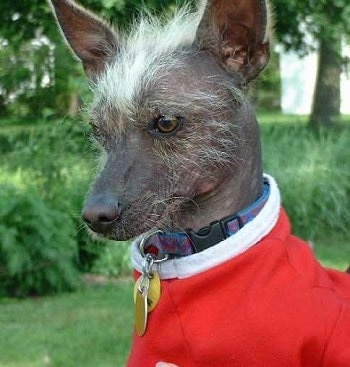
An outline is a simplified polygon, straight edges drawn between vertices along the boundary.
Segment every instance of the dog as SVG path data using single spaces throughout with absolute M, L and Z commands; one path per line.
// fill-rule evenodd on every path
M 350 367 L 350 275 L 339 271 L 325 269 L 317 261 L 307 243 L 292 235 L 287 214 L 281 206 L 279 189 L 273 177 L 263 174 L 259 133 L 256 118 L 247 96 L 248 86 L 268 64 L 272 24 L 268 2 L 264 0 L 208 0 L 193 11 L 185 7 L 164 23 L 148 15 L 138 19 L 130 33 L 120 32 L 72 0 L 51 0 L 53 10 L 65 39 L 83 66 L 94 95 L 90 108 L 90 122 L 94 136 L 103 151 L 103 166 L 86 200 L 82 214 L 83 219 L 92 232 L 117 240 L 136 238 L 132 245 L 132 262 L 135 269 L 135 330 L 127 367 L 151 367 L 163 360 L 182 367 L 290 366 Z

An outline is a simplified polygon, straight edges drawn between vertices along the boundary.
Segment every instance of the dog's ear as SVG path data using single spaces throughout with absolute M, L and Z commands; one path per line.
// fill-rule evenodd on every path
M 228 72 L 237 72 L 241 74 L 247 82 L 253 79 L 265 68 L 269 60 L 270 52 L 270 29 L 268 7 L 266 0 L 208 0 L 196 34 L 196 42 L 200 49 L 210 50 Z
M 71 0 L 50 0 L 59 25 L 65 38 L 75 54 L 81 61 L 88 77 L 92 80 L 102 71 L 115 53 L 117 49 L 117 37 L 115 32 L 100 19 Z

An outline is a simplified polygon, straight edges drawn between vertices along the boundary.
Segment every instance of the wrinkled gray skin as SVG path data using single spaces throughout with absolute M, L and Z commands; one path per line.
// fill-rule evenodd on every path
M 259 135 L 255 117 L 245 95 L 247 83 L 256 76 L 268 61 L 268 44 L 263 40 L 266 30 L 266 9 L 263 1 L 233 1 L 223 0 L 207 5 L 194 43 L 189 47 L 173 51 L 173 57 L 182 61 L 176 67 L 169 65 L 160 71 L 155 83 L 148 83 L 137 96 L 131 112 L 105 105 L 104 99 L 98 100 L 92 110 L 91 122 L 96 139 L 106 152 L 106 161 L 92 188 L 86 201 L 82 216 L 92 231 L 117 240 L 126 240 L 154 228 L 176 231 L 189 227 L 197 230 L 212 221 L 241 210 L 258 198 L 262 190 L 262 173 Z M 57 0 L 52 2 L 59 23 L 69 43 L 82 62 L 89 78 L 93 80 L 117 54 L 115 36 L 109 28 L 69 1 Z M 236 22 L 231 29 L 226 16 L 236 6 L 244 17 L 247 13 L 251 17 L 242 23 L 258 24 L 257 29 L 249 24 L 249 40 L 254 39 L 255 54 L 249 42 L 241 53 L 242 36 L 219 40 L 217 46 L 212 46 L 218 32 L 208 36 L 210 26 L 214 23 L 220 34 L 240 29 Z M 181 116 L 182 125 L 172 134 L 157 134 L 153 122 L 158 115 L 171 116 Z M 87 34 L 101 33 L 102 28 L 104 48 L 100 45 L 86 45 Z M 78 38 L 85 32 L 84 40 Z M 200 98 L 205 95 L 211 99 Z

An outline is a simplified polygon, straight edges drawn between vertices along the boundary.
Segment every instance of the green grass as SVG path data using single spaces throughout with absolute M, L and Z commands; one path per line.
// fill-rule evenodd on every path
M 124 367 L 128 352 L 131 338 L 133 318 L 132 299 L 132 287 L 131 282 L 121 282 L 117 285 L 104 287 L 86 288 L 74 293 L 57 295 L 53 297 L 36 298 L 19 301 L 15 300 L 0 300 L 0 367 L 43 367 L 47 366 L 58 367 Z
M 281 190 L 282 202 L 290 216 L 295 233 L 313 244 L 317 256 L 324 265 L 342 270 L 348 267 L 350 263 L 350 147 L 350 116 L 346 115 L 340 117 L 342 124 L 331 130 L 322 130 L 317 134 L 306 127 L 308 116 L 300 116 L 282 115 L 278 113 L 262 113 L 258 114 L 262 135 L 264 167 L 265 171 L 275 177 Z
M 305 125 L 306 124 L 308 120 L 308 116 L 304 115 L 294 115 L 282 114 L 279 112 L 258 112 L 258 119 L 260 124 L 265 124 L 269 125 L 274 124 L 301 124 Z
M 281 124 L 279 123 L 286 124 L 301 124 L 306 125 L 309 119 L 309 116 L 305 115 L 299 115 L 281 114 L 281 113 L 277 111 L 271 112 L 262 111 L 258 111 L 257 116 L 258 114 L 259 121 L 260 123 L 265 124 L 277 124 L 275 123 Z M 350 121 L 350 115 L 341 115 L 338 120 L 341 123 L 349 123 Z
M 316 256 L 325 267 L 334 268 L 343 271 L 349 267 L 350 263 L 350 240 L 349 236 L 339 235 L 335 233 L 331 233 L 325 234 L 320 233 L 320 235 L 316 239 L 312 241 L 316 255 Z

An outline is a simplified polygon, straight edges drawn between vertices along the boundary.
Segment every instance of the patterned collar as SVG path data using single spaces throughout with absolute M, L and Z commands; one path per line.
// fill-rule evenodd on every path
M 151 253 L 156 259 L 173 258 L 187 256 L 201 252 L 213 246 L 227 238 L 235 234 L 248 223 L 254 219 L 260 212 L 268 200 L 270 193 L 270 186 L 268 181 L 264 179 L 264 188 L 262 194 L 255 202 L 245 209 L 234 214 L 213 222 L 207 226 L 202 228 L 197 233 L 190 229 L 186 229 L 184 233 L 168 232 L 164 232 L 157 230 L 146 233 L 140 244 L 140 249 L 143 254 Z

